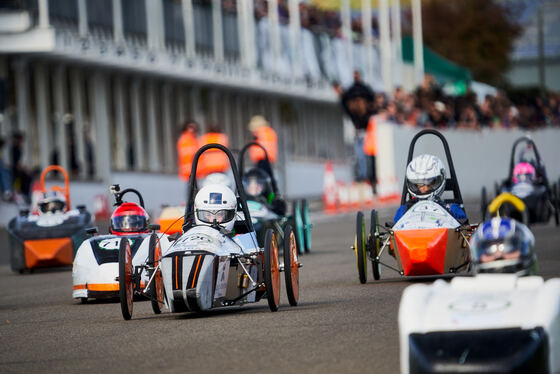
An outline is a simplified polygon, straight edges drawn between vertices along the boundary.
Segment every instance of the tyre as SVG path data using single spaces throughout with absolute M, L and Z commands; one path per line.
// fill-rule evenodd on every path
M 379 224 L 378 213 L 374 208 L 371 212 L 370 230 L 371 254 L 371 258 L 377 258 L 379 255 L 380 246 L 379 231 Z M 380 265 L 379 261 L 373 260 L 372 263 L 372 268 L 373 276 L 375 280 L 379 280 L 381 273 Z
M 149 248 L 149 264 L 155 268 L 148 271 L 149 279 L 153 279 L 149 285 L 148 295 L 150 296 L 152 308 L 155 314 L 160 314 L 163 308 L 163 282 L 161 269 L 158 266 L 162 256 L 161 247 L 156 233 L 152 233 L 150 237 Z
M 361 284 L 365 284 L 367 280 L 367 264 L 366 259 L 365 236 L 365 224 L 364 217 L 362 212 L 358 212 L 356 219 L 356 228 L 355 249 L 357 261 L 357 266 L 359 278 Z
M 122 314 L 125 320 L 131 320 L 133 309 L 133 283 L 132 279 L 133 275 L 133 267 L 130 243 L 127 238 L 122 238 L 119 247 L 119 295 Z
M 276 237 L 272 229 L 268 229 L 265 235 L 264 258 L 264 276 L 267 298 L 269 307 L 272 312 L 277 312 L 280 300 L 280 281 L 278 257 L 278 249 Z
M 482 187 L 481 194 L 481 206 L 480 204 L 481 210 L 481 216 L 482 221 L 486 221 L 487 217 L 488 202 L 486 187 Z
M 292 201 L 293 223 L 293 227 L 296 239 L 297 249 L 299 254 L 304 254 L 304 234 L 303 221 L 301 213 L 301 206 L 299 201 Z
M 285 280 L 287 297 L 291 306 L 295 306 L 298 304 L 299 294 L 299 269 L 298 256 L 295 235 L 291 225 L 287 224 L 284 229 L 284 244 L 283 249 L 284 271 Z
M 309 215 L 309 206 L 307 200 L 303 199 L 301 202 L 301 212 L 303 224 L 303 228 L 304 236 L 303 234 L 304 249 L 306 253 L 310 253 L 312 242 L 312 236 L 311 232 L 312 226 Z

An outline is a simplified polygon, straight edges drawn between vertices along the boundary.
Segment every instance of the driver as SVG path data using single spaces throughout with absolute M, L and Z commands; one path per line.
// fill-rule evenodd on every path
M 405 205 L 400 206 L 395 215 L 394 222 L 398 221 L 412 205 L 421 200 L 432 200 L 444 206 L 454 218 L 460 222 L 465 222 L 467 219 L 466 214 L 459 204 L 454 203 L 445 205 L 441 198 L 445 188 L 445 168 L 442 162 L 438 157 L 427 154 L 423 154 L 416 157 L 408 164 L 406 172 L 406 186 L 408 191 L 412 197 Z
M 42 199 L 38 202 L 39 212 L 41 214 L 62 212 L 66 206 L 66 201 L 65 197 L 61 193 L 54 191 L 48 191 L 43 194 Z
M 510 218 L 495 217 L 481 224 L 477 230 L 473 235 L 470 246 L 471 255 L 474 273 L 515 273 L 519 275 L 527 275 L 536 273 L 536 255 L 534 251 L 534 236 L 526 226 Z
M 112 234 L 119 235 L 124 235 L 133 233 L 148 232 L 149 215 L 140 205 L 130 202 L 125 202 L 116 208 L 111 217 L 111 226 L 110 230 Z
M 215 184 L 209 184 L 200 189 L 197 194 L 194 201 L 195 221 L 196 225 L 205 225 L 224 229 L 229 232 L 232 232 L 235 221 L 237 205 L 237 198 L 231 189 L 223 185 Z
M 515 184 L 520 183 L 527 183 L 531 184 L 535 182 L 536 178 L 536 172 L 534 166 L 526 162 L 522 162 L 515 165 L 513 172 L 513 181 Z
M 281 216 L 285 215 L 286 209 L 285 202 L 276 196 L 273 190 L 271 178 L 267 172 L 260 168 L 252 168 L 243 175 L 242 182 L 246 193 L 249 198 L 267 204 L 273 212 Z

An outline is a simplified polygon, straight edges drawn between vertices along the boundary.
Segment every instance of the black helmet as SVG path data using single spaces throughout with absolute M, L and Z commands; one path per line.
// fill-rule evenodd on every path
M 256 198 L 260 197 L 266 199 L 267 201 L 270 199 L 270 195 L 273 193 L 270 175 L 266 172 L 259 168 L 252 168 L 243 175 L 242 180 L 243 185 L 246 193 L 249 197 Z

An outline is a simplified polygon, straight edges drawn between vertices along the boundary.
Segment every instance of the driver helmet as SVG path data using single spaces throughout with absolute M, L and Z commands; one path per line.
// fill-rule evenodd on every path
M 213 226 L 217 224 L 230 232 L 233 228 L 235 221 L 237 203 L 237 199 L 231 188 L 218 184 L 209 184 L 200 189 L 197 194 L 194 201 L 195 221 L 196 225 L 200 225 Z
M 113 213 L 111 217 L 111 233 L 116 235 L 123 234 L 142 232 L 148 231 L 149 215 L 140 205 L 130 202 L 126 202 L 118 206 Z
M 272 185 L 270 176 L 267 172 L 259 168 L 252 168 L 243 175 L 242 182 L 247 196 L 251 198 L 255 198 L 262 197 L 268 201 L 269 200 L 269 196 L 272 192 Z
M 62 212 L 66 206 L 66 199 L 63 194 L 55 191 L 48 191 L 43 194 L 42 199 L 38 202 L 39 212 L 41 214 L 51 213 Z
M 227 186 L 229 188 L 233 191 L 234 189 L 233 182 L 232 184 L 232 179 L 227 175 L 223 173 L 212 173 L 202 180 L 201 186 L 204 187 L 208 185 L 215 184 Z
M 515 165 L 513 172 L 513 183 L 519 183 L 523 182 L 528 183 L 533 183 L 536 178 L 536 172 L 534 166 L 526 162 L 522 162 Z
M 470 245 L 471 256 L 474 273 L 515 273 L 519 275 L 535 274 L 536 262 L 536 255 L 534 249 L 534 236 L 526 226 L 519 222 L 513 219 L 504 217 L 495 217 L 490 220 L 483 223 L 473 235 Z
M 426 199 L 440 197 L 444 190 L 445 184 L 445 168 L 441 160 L 435 156 L 427 154 L 423 154 L 416 157 L 408 164 L 406 171 L 406 185 L 409 193 L 414 197 L 420 199 Z

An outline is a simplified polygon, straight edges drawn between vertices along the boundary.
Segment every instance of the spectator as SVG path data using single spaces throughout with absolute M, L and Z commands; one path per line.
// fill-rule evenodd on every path
M 4 162 L 3 157 L 3 150 L 5 143 L 5 139 L 0 137 L 0 187 L 2 195 L 2 199 L 6 201 L 12 201 L 13 199 L 12 183 L 11 179 L 11 175 L 10 171 L 7 166 Z
M 191 173 L 192 162 L 195 154 L 199 147 L 197 136 L 198 134 L 198 124 L 193 120 L 188 120 L 183 123 L 180 137 L 177 142 L 178 166 L 178 173 L 180 178 L 184 181 L 188 181 Z
M 12 135 L 11 154 L 12 175 L 13 181 L 13 191 L 22 194 L 27 204 L 30 204 L 31 200 L 31 187 L 32 177 L 31 173 L 27 170 L 23 164 L 23 146 L 25 137 L 22 132 L 17 131 Z
M 278 147 L 277 134 L 264 117 L 260 115 L 257 115 L 252 117 L 248 126 L 253 135 L 253 140 L 261 145 L 265 148 L 270 164 L 277 162 L 278 152 Z M 251 160 L 256 163 L 259 168 L 272 175 L 272 170 L 270 170 L 270 165 L 266 164 L 264 152 L 260 149 L 256 147 L 251 147 L 249 150 Z

